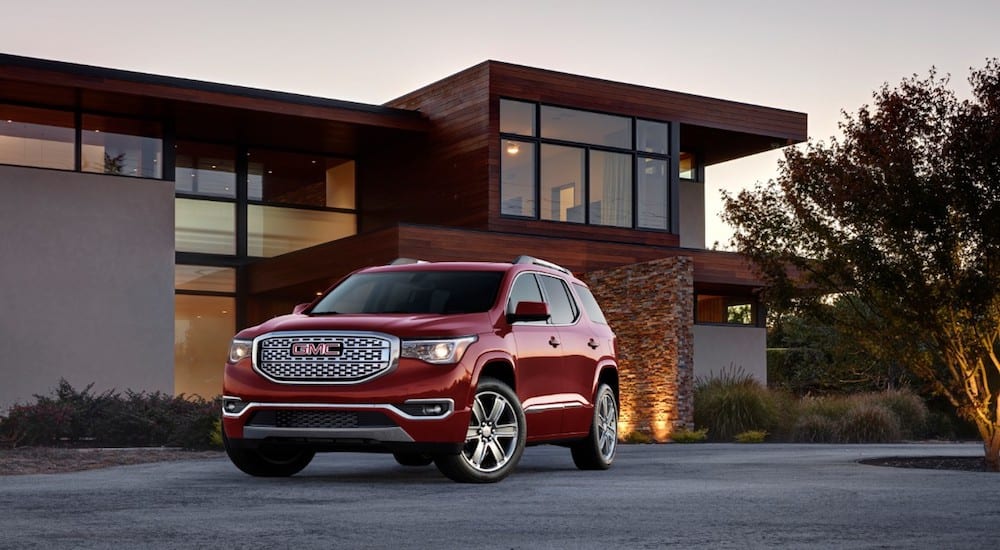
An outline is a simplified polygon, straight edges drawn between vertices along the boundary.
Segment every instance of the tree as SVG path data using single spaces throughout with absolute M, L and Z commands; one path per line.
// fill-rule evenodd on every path
M 1000 61 L 994 59 L 970 74 L 972 97 L 961 101 L 949 87 L 949 79 L 931 70 L 927 79 L 915 75 L 893 88 L 886 85 L 873 94 L 873 105 L 864 105 L 853 115 L 845 112 L 840 127 L 843 137 L 787 150 L 776 179 L 724 199 L 724 219 L 735 227 L 734 245 L 754 262 L 771 285 L 764 297 L 775 311 L 812 308 L 834 296 L 848 297 L 858 310 L 853 318 L 860 348 L 905 366 L 975 424 L 983 440 L 987 465 L 1000 471 L 1000 247 Z

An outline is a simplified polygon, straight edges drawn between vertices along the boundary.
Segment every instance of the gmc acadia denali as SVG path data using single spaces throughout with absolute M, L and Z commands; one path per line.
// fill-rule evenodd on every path
M 582 469 L 607 469 L 616 452 L 619 381 L 615 353 L 615 336 L 587 286 L 555 264 L 522 255 L 512 263 L 408 263 L 363 269 L 352 273 L 312 303 L 235 335 L 224 371 L 223 432 L 227 454 L 239 469 L 253 476 L 291 476 L 307 466 L 317 451 L 389 451 L 401 465 L 411 466 L 435 464 L 444 475 L 458 482 L 496 482 L 514 470 L 527 444 L 555 443 L 570 447 L 575 465 Z

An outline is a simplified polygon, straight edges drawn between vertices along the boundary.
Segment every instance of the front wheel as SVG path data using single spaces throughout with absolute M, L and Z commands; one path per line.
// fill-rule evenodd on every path
M 240 448 L 232 443 L 223 431 L 223 441 L 226 452 L 233 464 L 243 472 L 256 477 L 287 477 L 298 473 L 308 465 L 315 455 L 314 451 L 299 447 L 262 447 L 255 449 Z
M 588 436 L 583 440 L 574 444 L 571 448 L 572 455 L 575 465 L 582 470 L 601 470 L 608 469 L 614 460 L 617 444 L 617 429 L 618 411 L 617 404 L 613 390 L 605 384 L 601 384 L 597 391 L 594 410 L 594 415 Z
M 520 403 L 515 393 L 505 383 L 489 378 L 483 378 L 477 387 L 464 446 L 459 454 L 438 456 L 434 461 L 442 473 L 454 481 L 470 483 L 487 483 L 500 481 L 516 467 L 524 451 L 526 439 L 526 419 Z

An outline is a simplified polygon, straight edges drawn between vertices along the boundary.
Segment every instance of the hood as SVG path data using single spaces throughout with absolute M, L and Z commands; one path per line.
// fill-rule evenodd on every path
M 364 331 L 388 333 L 401 338 L 421 338 L 462 336 L 479 333 L 486 327 L 492 326 L 489 313 L 480 313 L 453 315 L 423 314 L 362 314 L 310 315 L 292 314 L 274 318 L 260 325 L 246 329 L 240 332 L 236 337 L 248 339 L 270 332 L 299 331 Z

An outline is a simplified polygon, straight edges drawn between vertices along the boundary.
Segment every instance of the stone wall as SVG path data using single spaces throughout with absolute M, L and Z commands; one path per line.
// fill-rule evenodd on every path
M 620 414 L 619 429 L 622 436 L 636 430 L 661 442 L 667 440 L 675 428 L 693 428 L 693 262 L 690 257 L 679 256 L 587 273 L 581 277 L 591 288 L 617 335 L 620 375 Z

